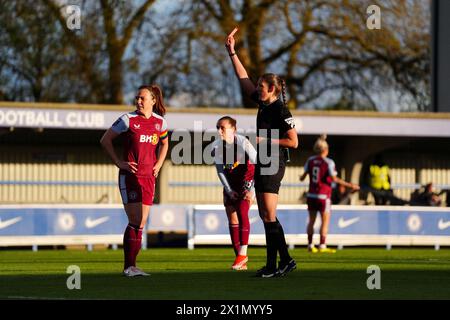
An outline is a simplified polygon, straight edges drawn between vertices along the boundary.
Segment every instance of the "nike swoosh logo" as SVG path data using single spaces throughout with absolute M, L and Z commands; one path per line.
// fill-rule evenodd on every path
M 353 224 L 359 221 L 360 217 L 356 217 L 351 219 L 346 220 L 342 217 L 340 217 L 338 221 L 338 227 L 340 228 L 344 228 L 348 227 Z
M 17 217 L 7 220 L 3 221 L 2 222 L 0 218 L 0 229 L 3 229 L 8 227 L 16 223 L 17 223 L 22 220 L 22 217 Z
M 444 221 L 443 219 L 440 219 L 438 223 L 438 226 L 439 230 L 443 230 L 450 227 L 450 220 L 445 222 Z
M 103 223 L 104 223 L 109 220 L 109 217 L 105 216 L 97 219 L 92 219 L 89 217 L 87 218 L 85 222 L 85 226 L 89 229 L 93 228 Z

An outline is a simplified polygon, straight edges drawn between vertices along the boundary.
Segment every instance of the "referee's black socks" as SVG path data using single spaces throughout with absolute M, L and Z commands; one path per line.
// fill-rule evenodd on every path
M 280 259 L 282 263 L 286 263 L 290 261 L 292 259 L 289 254 L 285 238 L 285 236 L 283 228 L 278 219 L 279 218 L 276 218 L 276 222 L 278 231 L 277 236 L 278 234 L 277 244 L 277 248 L 280 254 Z
M 264 226 L 266 238 L 266 242 L 267 258 L 266 268 L 270 270 L 276 269 L 276 264 L 278 244 L 279 232 L 278 222 L 264 222 Z

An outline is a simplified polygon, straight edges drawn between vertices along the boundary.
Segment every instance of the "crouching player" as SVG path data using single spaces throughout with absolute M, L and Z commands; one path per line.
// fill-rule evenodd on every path
M 213 149 L 217 173 L 220 180 L 224 188 L 223 195 L 225 208 L 229 224 L 229 229 L 232 243 L 236 257 L 232 267 L 235 270 L 247 270 L 247 263 L 248 259 L 247 252 L 250 229 L 249 216 L 249 209 L 255 197 L 254 188 L 254 165 L 256 161 L 256 151 L 252 145 L 246 137 L 236 134 L 236 120 L 230 117 L 226 116 L 219 119 L 216 125 L 220 138 L 214 142 Z
M 327 158 L 329 151 L 329 147 L 326 139 L 326 135 L 322 135 L 315 143 L 313 149 L 316 154 L 308 159 L 304 167 L 304 174 L 299 178 L 302 182 L 308 174 L 310 178 L 309 189 L 307 196 L 307 202 L 309 214 L 309 220 L 307 228 L 308 242 L 308 251 L 314 253 L 318 252 L 327 253 L 335 253 L 334 249 L 327 248 L 326 243 L 326 236 L 327 236 L 331 210 L 331 200 L 332 182 L 336 183 L 352 189 L 352 191 L 360 190 L 359 186 L 345 181 L 337 177 L 334 160 Z M 322 220 L 320 231 L 320 245 L 318 250 L 313 244 L 314 225 L 316 218 L 317 212 L 320 212 Z

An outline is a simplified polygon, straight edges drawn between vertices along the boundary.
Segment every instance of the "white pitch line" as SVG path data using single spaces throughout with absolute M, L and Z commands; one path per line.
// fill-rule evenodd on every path
M 55 297 L 57 298 L 51 297 L 43 297 L 25 296 L 9 296 L 6 298 L 11 299 L 24 299 L 41 300 L 67 300 L 67 298 Z
M 46 297 L 28 296 L 8 296 L 5 298 L 10 299 L 20 299 L 39 300 L 104 300 L 100 298 L 72 298 L 54 297 Z M 0 298 L 1 300 L 1 296 Z

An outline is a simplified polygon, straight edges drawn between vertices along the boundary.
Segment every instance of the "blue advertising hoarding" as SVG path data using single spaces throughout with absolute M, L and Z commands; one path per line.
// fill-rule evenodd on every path
M 348 206 L 336 207 L 332 211 L 329 227 L 329 234 L 403 235 L 444 236 L 450 236 L 450 210 L 446 208 L 402 207 L 356 207 Z M 223 207 L 217 206 L 195 206 L 194 214 L 195 235 L 228 234 L 228 221 Z M 306 206 L 281 206 L 277 211 L 277 216 L 282 224 L 286 234 L 305 234 L 308 220 L 308 214 Z M 256 207 L 252 206 L 249 215 L 251 226 L 251 234 L 264 234 L 264 229 Z M 316 227 L 320 221 L 319 217 L 316 222 Z
M 112 243 L 120 244 L 124 230 L 128 222 L 122 205 L 36 205 L 0 206 L 0 245 L 33 245 L 37 239 L 49 237 L 54 239 L 56 245 L 65 237 L 64 244 L 78 241 L 73 237 L 82 236 L 83 242 L 88 243 L 95 237 L 103 236 L 111 241 L 110 235 L 115 237 Z M 413 245 L 427 245 L 431 244 L 450 245 L 450 212 L 449 208 L 404 207 L 338 206 L 334 206 L 329 225 L 329 236 L 352 238 L 352 244 L 385 244 L 387 238 L 396 239 L 403 237 L 410 240 L 397 243 Z M 199 243 L 205 244 L 229 243 L 228 222 L 223 205 L 202 205 L 198 206 L 182 205 L 154 205 L 151 209 L 150 217 L 146 228 L 147 232 L 188 232 L 188 241 L 202 239 Z M 280 205 L 277 211 L 277 215 L 283 226 L 286 236 L 291 236 L 290 243 L 304 244 L 308 214 L 306 205 L 285 206 Z M 264 228 L 255 205 L 251 207 L 250 216 L 250 237 L 259 237 L 259 243 L 264 244 Z M 320 226 L 320 218 L 317 218 L 315 228 L 317 233 Z M 371 242 L 366 239 L 377 239 Z
M 0 208 L 0 236 L 37 236 L 60 235 L 99 235 L 122 234 L 128 222 L 122 207 L 98 207 L 94 206 L 86 207 L 73 206 L 47 207 L 13 207 L 5 206 Z

